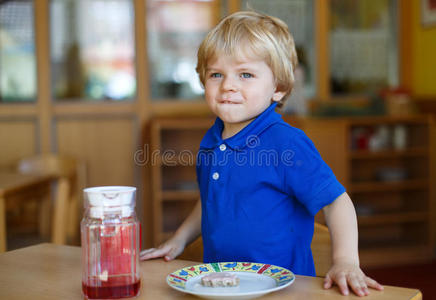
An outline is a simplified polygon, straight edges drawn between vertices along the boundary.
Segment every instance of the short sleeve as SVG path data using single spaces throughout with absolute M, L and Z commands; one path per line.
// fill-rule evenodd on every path
M 314 215 L 325 206 L 333 202 L 338 197 L 345 192 L 345 188 L 336 178 L 330 167 L 324 161 L 312 142 L 301 130 L 297 130 L 291 138 L 282 155 L 284 166 L 285 190 L 289 193 L 293 194 L 299 202 L 303 204 L 312 215 Z

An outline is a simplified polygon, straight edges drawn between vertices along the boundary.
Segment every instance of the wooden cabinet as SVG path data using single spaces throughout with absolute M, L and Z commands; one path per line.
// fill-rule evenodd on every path
M 435 127 L 433 119 L 429 116 L 386 117 L 367 117 L 340 119 L 288 119 L 289 122 L 302 129 L 314 142 L 324 159 L 331 167 L 340 181 L 344 184 L 355 206 L 358 217 L 360 258 L 363 266 L 412 262 L 413 261 L 427 260 L 433 256 L 435 203 Z
M 150 133 L 150 144 L 149 163 L 151 187 L 151 213 L 145 214 L 153 220 L 148 234 L 154 247 L 158 245 L 170 237 L 182 222 L 189 214 L 200 197 L 196 177 L 195 162 L 201 139 L 214 122 L 214 118 L 200 118 L 159 118 L 151 120 Z
M 284 116 L 285 121 L 304 130 L 313 141 L 324 159 L 330 166 L 339 180 L 344 184 L 354 203 L 358 216 L 360 257 L 363 266 L 408 262 L 429 259 L 433 253 L 435 217 L 435 143 L 436 133 L 433 119 L 428 116 L 398 117 L 374 117 L 319 119 L 301 119 Z M 148 215 L 153 221 L 148 234 L 152 236 L 154 247 L 168 238 L 187 216 L 199 198 L 195 168 L 195 159 L 201 139 L 213 122 L 213 118 L 161 118 L 152 120 L 150 128 L 151 211 Z M 379 135 L 385 136 L 385 140 L 374 138 Z

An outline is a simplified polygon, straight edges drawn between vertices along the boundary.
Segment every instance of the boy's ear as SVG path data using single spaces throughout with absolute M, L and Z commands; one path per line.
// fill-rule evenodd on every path
M 276 102 L 281 101 L 285 94 L 285 92 L 280 91 L 276 90 L 273 95 L 272 100 Z

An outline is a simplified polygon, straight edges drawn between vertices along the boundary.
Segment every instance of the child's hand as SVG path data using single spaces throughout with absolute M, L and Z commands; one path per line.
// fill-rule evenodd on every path
M 173 237 L 169 240 L 157 248 L 152 248 L 144 250 L 140 252 L 140 260 L 146 260 L 160 257 L 164 257 L 165 261 L 170 261 L 182 253 L 185 247 L 185 243 L 182 241 Z
M 324 289 L 330 289 L 335 282 L 339 286 L 340 292 L 344 295 L 349 295 L 349 290 L 348 286 L 350 286 L 352 290 L 356 295 L 361 296 L 366 296 L 370 294 L 368 287 L 381 291 L 384 287 L 374 280 L 366 276 L 361 269 L 357 265 L 350 263 L 341 262 L 332 265 L 325 278 L 324 283 Z

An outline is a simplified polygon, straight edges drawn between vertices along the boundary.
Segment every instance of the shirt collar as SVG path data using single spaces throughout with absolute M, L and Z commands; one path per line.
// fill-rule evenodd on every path
M 223 122 L 218 116 L 216 119 L 214 124 L 207 132 L 200 144 L 200 148 L 207 148 L 212 149 L 224 143 L 231 148 L 235 150 L 240 150 L 252 143 L 258 143 L 257 137 L 266 129 L 273 124 L 281 120 L 281 115 L 274 111 L 278 103 L 274 102 L 263 112 L 250 123 L 234 136 L 226 139 L 222 139 L 222 133 L 224 126 Z

